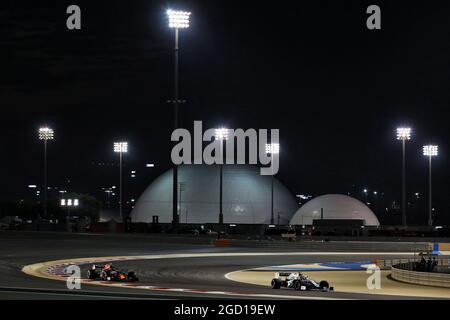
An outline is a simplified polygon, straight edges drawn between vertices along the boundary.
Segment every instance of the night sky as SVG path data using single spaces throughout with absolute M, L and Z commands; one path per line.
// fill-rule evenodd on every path
M 37 138 L 37 129 L 45 123 L 55 129 L 55 139 L 49 143 L 49 185 L 67 187 L 73 191 L 94 193 L 102 187 L 117 183 L 117 167 L 98 166 L 98 163 L 117 163 L 118 158 L 112 149 L 113 142 L 120 139 L 128 140 L 130 152 L 126 156 L 126 170 L 136 169 L 141 178 L 135 189 L 138 194 L 153 179 L 170 167 L 170 136 L 173 125 L 172 107 L 165 102 L 173 96 L 173 31 L 167 27 L 166 8 L 192 10 L 191 28 L 180 32 L 180 96 L 188 101 L 180 110 L 180 126 L 191 129 L 195 120 L 202 120 L 205 127 L 226 126 L 230 128 L 280 128 L 281 158 L 279 177 L 295 194 L 304 193 L 313 194 L 359 192 L 365 187 L 385 193 L 390 199 L 401 200 L 401 145 L 395 138 L 395 127 L 405 125 L 413 127 L 413 138 L 407 145 L 408 193 L 419 192 L 426 194 L 428 187 L 428 161 L 422 154 L 422 144 L 439 144 L 439 156 L 433 160 L 434 196 L 441 212 L 450 216 L 448 200 L 450 176 L 448 168 L 450 128 L 450 4 L 442 2 L 377 1 L 302 1 L 294 6 L 291 2 L 223 1 L 59 1 L 55 2 L 3 0 L 0 5 L 0 96 L 1 116 L 0 199 L 19 199 L 26 194 L 28 184 L 42 184 L 43 146 Z M 71 31 L 66 28 L 66 7 L 71 4 L 80 5 L 82 12 L 82 30 Z M 380 5 L 382 13 L 382 29 L 371 31 L 366 28 L 366 7 L 371 4 Z M 155 163 L 155 169 L 144 169 L 145 163 Z

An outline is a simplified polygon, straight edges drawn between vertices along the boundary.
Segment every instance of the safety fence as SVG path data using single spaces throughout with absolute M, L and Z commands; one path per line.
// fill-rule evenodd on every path
M 420 260 L 418 259 L 414 261 L 402 262 L 395 264 L 391 265 L 391 277 L 396 280 L 413 284 L 432 286 L 443 287 L 450 288 L 450 273 L 415 271 L 418 265 Z M 437 267 L 442 268 L 449 268 L 449 259 L 437 259 Z

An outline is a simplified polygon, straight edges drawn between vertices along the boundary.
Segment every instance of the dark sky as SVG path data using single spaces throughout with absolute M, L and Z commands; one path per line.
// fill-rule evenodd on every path
M 450 4 L 434 1 L 319 1 L 275 2 L 215 0 L 201 1 L 41 1 L 3 0 L 0 5 L 0 93 L 1 121 L 0 198 L 22 197 L 30 183 L 42 184 L 42 145 L 37 138 L 37 129 L 45 123 L 54 128 L 56 138 L 49 146 L 49 185 L 61 185 L 70 178 L 74 191 L 90 192 L 115 182 L 116 172 L 111 167 L 98 177 L 92 174 L 96 162 L 117 162 L 117 156 L 112 151 L 112 143 L 121 137 L 130 143 L 130 152 L 126 155 L 127 168 L 142 170 L 145 163 L 154 162 L 157 168 L 146 172 L 140 188 L 170 167 L 170 134 L 172 130 L 172 108 L 164 102 L 172 95 L 173 30 L 167 29 L 166 8 L 191 9 L 191 28 L 181 31 L 180 82 L 181 97 L 187 100 L 180 113 L 180 124 L 191 129 L 194 120 L 202 120 L 205 127 L 227 126 L 231 128 L 280 128 L 282 150 L 279 177 L 294 193 L 311 193 L 346 192 L 353 185 L 379 190 L 399 199 L 400 191 L 401 146 L 395 139 L 395 127 L 404 124 L 413 127 L 413 138 L 407 147 L 409 192 L 427 192 L 427 162 L 421 154 L 421 145 L 431 142 L 440 145 L 440 156 L 433 161 L 435 198 L 441 207 L 448 207 L 449 182 L 448 159 L 450 88 Z M 382 30 L 369 31 L 366 27 L 366 7 L 377 3 L 382 9 Z M 66 30 L 66 6 L 78 4 L 82 11 L 82 29 L 77 31 Z

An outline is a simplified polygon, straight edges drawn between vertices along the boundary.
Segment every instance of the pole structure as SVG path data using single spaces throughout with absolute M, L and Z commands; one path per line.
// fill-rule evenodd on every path
M 274 176 L 272 171 L 271 180 L 271 223 L 273 226 L 274 222 Z M 273 151 L 271 154 L 271 159 L 272 157 L 271 163 L 273 163 Z
M 271 224 L 274 224 L 274 178 L 272 174 L 271 179 Z
M 219 206 L 219 224 L 223 224 L 223 166 L 222 162 L 219 166 L 220 174 L 220 187 Z M 221 154 L 222 160 L 223 158 L 223 141 L 221 138 L 220 142 Z
M 176 130 L 178 127 L 178 98 L 179 100 L 178 93 L 178 56 L 179 52 L 178 41 L 178 28 L 175 28 L 175 35 L 174 58 L 174 102 L 173 100 L 174 106 L 174 129 Z M 174 164 L 173 173 L 173 213 L 172 224 L 176 226 L 179 222 L 178 208 L 178 166 Z
M 430 153 L 429 158 L 429 207 L 428 226 L 430 226 L 430 228 L 433 224 L 432 215 L 432 164 L 432 156 Z
M 44 200 L 43 204 L 44 210 L 44 218 L 47 218 L 47 192 L 48 188 L 47 183 L 47 139 L 44 139 Z
M 120 220 L 122 221 L 123 216 L 122 215 L 122 149 L 119 153 L 119 160 L 120 158 L 119 165 L 119 170 L 120 174 L 119 181 L 119 189 L 120 187 L 119 194 L 119 210 Z
M 223 224 L 223 164 L 221 164 L 219 165 L 220 175 L 220 189 L 219 206 L 219 224 Z
M 407 226 L 406 207 L 406 159 L 405 152 L 406 146 L 405 139 L 402 139 L 402 226 Z

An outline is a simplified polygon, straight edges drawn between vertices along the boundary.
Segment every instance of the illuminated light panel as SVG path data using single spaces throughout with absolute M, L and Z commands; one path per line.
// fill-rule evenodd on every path
M 215 138 L 219 140 L 228 140 L 229 134 L 229 129 L 225 128 L 219 128 L 215 129 Z
M 178 11 L 169 9 L 168 11 L 167 9 L 167 14 L 169 18 L 169 27 L 172 28 L 179 29 L 184 28 L 188 28 L 189 26 L 189 18 L 191 14 L 191 12 L 183 11 Z
M 405 127 L 400 127 L 402 128 L 397 128 L 397 140 L 410 140 L 411 138 L 411 128 Z
M 128 151 L 128 143 L 126 142 L 115 142 L 114 145 L 114 152 L 123 153 L 127 153 Z
M 279 154 L 280 150 L 280 146 L 279 143 L 272 143 L 270 144 L 266 144 L 265 146 L 265 150 L 267 154 Z
M 423 146 L 423 155 L 428 156 L 437 156 L 438 154 L 438 146 L 434 145 L 425 145 L 427 146 Z
M 42 140 L 52 140 L 54 137 L 54 133 L 53 129 L 52 129 L 48 127 L 43 127 L 39 129 L 39 139 Z

